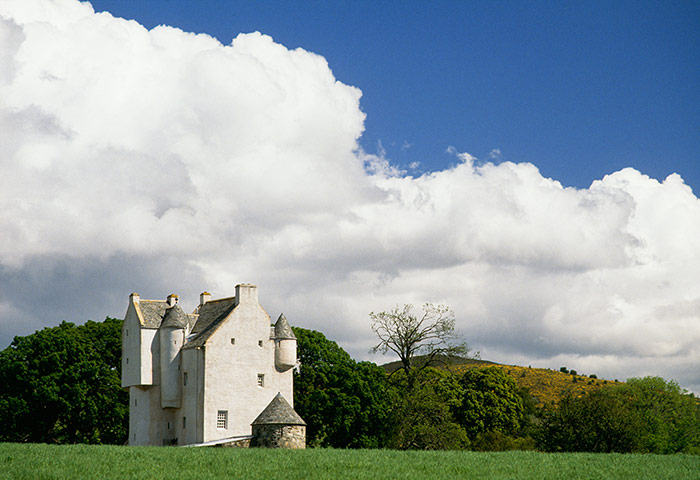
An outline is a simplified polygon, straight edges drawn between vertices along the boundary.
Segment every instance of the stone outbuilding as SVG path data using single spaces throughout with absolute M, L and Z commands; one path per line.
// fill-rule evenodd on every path
M 257 286 L 241 284 L 235 287 L 235 296 L 212 300 L 208 292 L 201 293 L 199 304 L 192 314 L 187 314 L 180 308 L 178 295 L 169 295 L 165 301 L 141 299 L 135 292 L 130 297 L 122 331 L 122 387 L 129 389 L 129 445 L 187 445 L 236 443 L 251 436 L 251 424 L 270 408 L 274 411 L 286 411 L 286 418 L 294 418 L 295 428 L 304 424 L 293 409 L 293 369 L 297 364 L 295 335 L 283 314 L 273 326 L 269 316 L 259 303 Z M 290 429 L 290 434 L 297 438 L 298 429 Z M 298 445 L 298 440 L 288 442 L 278 441 L 280 445 L 287 443 Z
M 296 449 L 305 449 L 306 424 L 279 392 L 271 402 L 252 423 L 252 434 L 251 447 L 257 447 Z

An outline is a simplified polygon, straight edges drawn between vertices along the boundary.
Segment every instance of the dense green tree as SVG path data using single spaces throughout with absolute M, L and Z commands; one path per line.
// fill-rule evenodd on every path
M 15 337 L 11 345 L 0 353 L 0 414 L 0 441 L 63 443 L 106 443 L 121 444 L 126 440 L 128 420 L 128 396 L 120 386 L 121 348 L 121 320 L 108 318 L 102 323 L 90 321 L 80 326 L 65 322 L 56 327 L 43 329 L 25 337 Z
M 635 419 L 630 413 L 627 402 L 611 386 L 575 398 L 571 393 L 561 399 L 557 408 L 545 414 L 537 437 L 539 448 L 548 451 L 573 451 L 606 453 L 611 452 L 631 452 L 633 448 L 635 430 L 638 426 Z
M 460 424 L 464 427 L 470 439 L 475 440 L 478 436 L 487 432 L 493 432 L 505 435 L 512 435 L 518 432 L 524 417 L 523 398 L 514 380 L 501 369 L 496 367 L 468 369 L 459 381 L 462 391 L 461 401 L 455 409 L 455 415 Z
M 388 383 L 384 370 L 370 362 L 356 362 L 342 348 L 319 332 L 295 327 L 300 368 L 294 379 L 295 409 L 307 423 L 307 445 L 312 446 L 346 448 L 375 448 L 384 446 L 387 438 L 387 421 L 394 398 L 393 390 Z
M 402 371 L 393 376 L 392 381 L 399 394 L 394 402 L 391 419 L 391 437 L 388 446 L 399 449 L 445 450 L 466 448 L 469 444 L 466 432 L 455 420 L 452 411 L 461 404 L 462 389 L 455 375 L 447 371 L 428 367 L 417 372 L 412 372 L 412 382 L 408 381 L 406 374 Z
M 637 423 L 640 427 L 635 436 L 634 451 L 659 453 L 694 452 L 700 453 L 700 409 L 694 396 L 684 392 L 676 381 L 667 381 L 660 377 L 630 378 L 626 383 L 617 386 L 620 395 L 629 400 L 629 407 L 638 418 Z
M 539 448 L 549 451 L 563 451 L 665 453 L 687 452 L 700 453 L 700 413 L 696 399 L 691 395 L 685 394 L 675 382 L 668 382 L 658 377 L 648 377 L 641 379 L 630 379 L 626 383 L 606 387 L 579 397 L 567 396 L 562 399 L 557 409 L 550 411 L 544 416 L 538 435 Z

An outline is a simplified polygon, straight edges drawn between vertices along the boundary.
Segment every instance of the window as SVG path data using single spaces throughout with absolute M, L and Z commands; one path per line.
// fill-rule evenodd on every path
M 184 415 L 182 418 L 182 428 L 185 429 L 186 429 L 186 418 Z
M 127 356 L 126 361 L 127 366 L 129 363 L 129 359 Z
M 232 337 L 230 340 L 230 343 L 233 345 L 235 345 L 235 338 Z
M 170 426 L 170 422 L 167 422 L 167 428 L 169 431 L 171 427 Z
M 258 346 L 261 347 L 263 347 L 263 341 L 261 340 L 258 341 Z
M 225 429 L 227 428 L 228 420 L 228 411 L 220 410 L 217 413 L 217 421 L 216 425 L 218 429 Z
M 264 374 L 258 374 L 257 377 L 257 382 L 258 386 L 263 387 L 264 387 Z
M 135 397 L 134 402 L 134 406 L 137 406 L 137 400 Z
M 189 373 L 185 372 L 183 374 L 183 382 L 184 386 L 187 386 L 188 380 L 188 374 Z

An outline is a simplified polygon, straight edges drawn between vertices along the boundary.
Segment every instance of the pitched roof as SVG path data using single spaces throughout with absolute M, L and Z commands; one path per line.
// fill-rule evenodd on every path
M 296 339 L 292 329 L 285 316 L 281 314 L 276 323 L 274 329 L 274 335 L 276 339 Z
M 139 317 L 142 327 L 146 328 L 157 329 L 161 324 L 165 311 L 168 306 L 167 301 L 149 300 L 141 300 L 136 304 L 140 310 L 141 314 Z
M 198 314 L 198 318 L 193 328 L 191 333 L 195 335 L 185 344 L 183 348 L 194 348 L 203 346 L 224 319 L 228 316 L 235 306 L 235 297 L 231 297 L 216 300 L 212 300 L 199 307 Z
M 158 300 L 139 300 L 135 305 L 137 308 L 137 312 L 140 312 L 139 319 L 143 328 L 158 329 L 164 320 L 167 311 L 171 310 L 167 302 Z M 180 317 L 178 322 L 183 322 L 188 327 L 194 324 L 197 317 L 197 315 L 185 314 L 178 305 L 177 309 L 185 318 Z
M 251 425 L 267 425 L 272 424 L 295 425 L 306 425 L 302 418 L 297 414 L 281 393 L 278 393 L 269 404 L 252 423 Z

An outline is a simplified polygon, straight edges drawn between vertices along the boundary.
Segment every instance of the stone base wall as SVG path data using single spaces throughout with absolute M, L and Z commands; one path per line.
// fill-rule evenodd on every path
M 216 447 L 231 448 L 247 448 L 251 446 L 251 438 L 243 438 L 245 439 L 240 439 L 228 442 L 223 443 L 216 445 Z
M 282 448 L 289 449 L 305 449 L 305 426 L 301 425 L 254 425 L 252 430 L 253 438 L 249 446 L 253 447 Z

